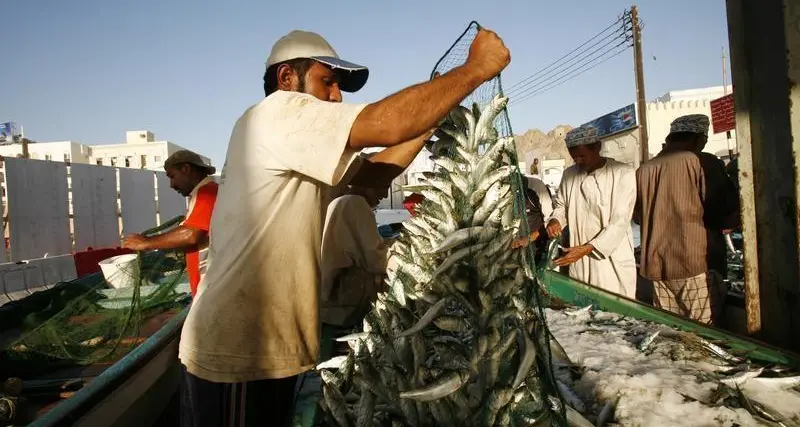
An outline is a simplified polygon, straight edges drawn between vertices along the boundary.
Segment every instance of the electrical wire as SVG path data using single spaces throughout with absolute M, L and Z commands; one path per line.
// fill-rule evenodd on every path
M 626 10 L 611 24 L 578 46 L 540 70 L 508 88 L 505 92 L 510 99 L 509 105 L 517 104 L 523 102 L 550 90 L 579 76 L 632 48 L 633 26 L 630 10 Z M 621 50 L 619 46 L 624 46 Z
M 527 94 L 522 97 L 514 98 L 509 102 L 509 105 L 515 105 L 535 97 L 579 76 L 580 75 L 585 73 L 607 61 L 627 51 L 631 46 L 630 44 L 622 49 L 620 49 L 612 55 L 603 59 L 589 67 L 582 70 L 578 70 L 578 72 L 570 74 L 548 86 Z
M 622 22 L 623 25 L 616 30 L 609 36 L 613 36 L 622 30 L 627 31 L 630 20 L 627 12 L 619 17 L 616 21 L 587 40 L 582 44 L 562 56 L 535 73 L 531 75 L 519 82 L 507 88 L 507 92 L 514 91 L 519 86 L 525 85 L 532 79 L 552 68 L 566 58 L 567 58 L 595 39 L 599 37 Z M 599 41 L 607 39 L 608 35 Z M 593 46 L 589 46 L 590 49 Z M 579 54 L 583 52 L 582 50 Z
M 549 75 L 544 79 L 535 84 L 531 84 L 517 89 L 508 91 L 508 96 L 513 97 L 518 97 L 537 90 L 544 86 L 549 85 L 553 80 L 557 80 L 561 76 L 571 72 L 576 69 L 578 69 L 604 55 L 627 41 L 631 38 L 625 34 L 621 34 L 609 40 L 604 44 L 587 55 L 581 58 L 581 62 L 577 62 L 569 66 L 559 70 L 554 74 Z M 610 48 L 607 47 L 613 44 Z
M 580 65 L 597 52 L 612 44 L 616 41 L 627 37 L 626 31 L 620 31 L 603 38 L 588 46 L 576 55 L 545 72 L 540 71 L 533 75 L 528 77 L 521 83 L 516 84 L 507 91 L 509 94 L 522 92 L 533 86 L 539 85 L 543 81 L 550 79 L 553 75 L 557 75 L 561 73 L 566 69 L 570 69 Z

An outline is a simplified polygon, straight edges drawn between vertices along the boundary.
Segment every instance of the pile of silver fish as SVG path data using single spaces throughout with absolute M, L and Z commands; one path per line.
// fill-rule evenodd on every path
M 681 331 L 664 325 L 627 318 L 614 313 L 592 310 L 591 306 L 569 310 L 547 310 L 548 327 L 569 350 L 575 362 L 568 358 L 562 348 L 553 349 L 558 388 L 564 401 L 598 426 L 631 425 L 653 425 L 668 426 L 701 425 L 739 426 L 760 425 L 800 426 L 800 375 L 788 366 L 759 364 L 747 359 L 746 354 L 737 354 L 719 344 L 689 332 Z
M 404 223 L 405 232 L 390 248 L 386 292 L 380 294 L 363 322 L 363 331 L 337 339 L 349 343 L 350 353 L 328 360 L 317 367 L 323 382 L 323 399 L 321 404 L 331 423 L 341 426 L 495 426 L 552 425 L 562 419 L 565 409 L 568 416 L 580 415 L 563 406 L 559 395 L 544 388 L 539 371 L 550 367 L 535 343 L 544 325 L 529 304 L 530 281 L 535 279 L 527 249 L 511 249 L 511 242 L 526 224 L 515 196 L 521 183 L 517 169 L 508 163 L 515 146 L 512 137 L 499 137 L 493 123 L 506 104 L 508 98 L 496 97 L 482 109 L 459 107 L 450 113 L 438 129 L 432 151 L 437 171 L 425 173 L 419 191 L 425 198 L 412 219 Z

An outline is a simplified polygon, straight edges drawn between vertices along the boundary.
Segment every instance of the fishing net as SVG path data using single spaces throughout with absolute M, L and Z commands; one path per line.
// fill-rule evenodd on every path
M 492 426 L 519 425 L 565 425 L 565 411 L 553 372 L 549 344 L 551 337 L 545 322 L 541 292 L 536 273 L 534 245 L 518 246 L 511 244 L 529 233 L 524 194 L 526 185 L 520 172 L 499 76 L 479 87 L 441 122 L 429 147 L 435 170 L 421 173 L 420 184 L 403 187 L 408 191 L 418 191 L 424 198 L 409 221 L 405 221 L 399 238 L 390 245 L 385 292 L 380 293 L 363 323 L 363 331 L 339 339 L 348 343 L 351 349 L 348 355 L 326 361 L 318 367 L 323 381 L 323 407 L 332 425 L 373 424 L 399 426 L 456 425 Z M 444 73 L 465 62 L 470 44 L 480 28 L 474 21 L 440 60 L 432 73 Z
M 39 376 L 53 370 L 97 364 L 107 364 L 119 359 L 159 329 L 175 313 L 182 309 L 189 301 L 188 284 L 183 273 L 185 263 L 181 252 L 150 252 L 131 255 L 129 262 L 120 265 L 114 280 L 128 286 L 111 288 L 102 274 L 95 274 L 64 283 L 60 283 L 49 289 L 38 292 L 24 299 L 12 302 L 0 308 L 0 378 L 15 377 L 25 378 Z M 150 235 L 165 231 L 178 223 L 183 218 L 179 217 L 142 234 Z
M 547 326 L 544 310 L 547 301 L 536 263 L 536 246 L 531 244 L 526 247 L 527 256 L 521 261 L 529 263 L 525 266 L 535 273 L 533 278 L 527 278 L 524 286 L 526 300 L 535 325 L 532 332 L 537 354 L 536 369 L 541 395 L 557 399 L 559 404 L 554 404 L 552 421 L 552 425 L 567 425 L 563 406 L 553 370 L 550 343 L 552 336 Z M 513 170 L 510 180 L 511 190 L 514 196 L 513 211 L 520 224 L 519 236 L 528 236 L 534 230 L 530 230 L 527 222 L 525 191 L 527 187 L 527 180 L 520 170 L 518 157 L 515 143 L 504 151 Z M 471 44 L 481 26 L 473 20 L 435 65 L 431 75 L 442 74 L 466 62 Z M 498 96 L 504 96 L 500 74 L 498 76 L 482 84 L 460 104 L 467 109 L 483 108 Z M 494 127 L 500 137 L 514 137 L 506 107 L 494 119 Z M 448 156 L 458 156 L 453 149 L 447 151 Z M 480 152 L 485 152 L 488 147 L 481 147 Z

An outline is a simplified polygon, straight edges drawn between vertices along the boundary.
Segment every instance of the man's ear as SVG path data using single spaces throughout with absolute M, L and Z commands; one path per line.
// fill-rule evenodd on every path
M 293 82 L 297 77 L 295 71 L 287 64 L 281 64 L 276 71 L 277 75 L 277 88 L 280 90 L 288 91 L 292 90 L 294 86 Z

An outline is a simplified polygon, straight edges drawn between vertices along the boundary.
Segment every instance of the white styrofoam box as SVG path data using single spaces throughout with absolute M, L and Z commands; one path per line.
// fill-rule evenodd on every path
M 137 259 L 137 254 L 124 254 L 104 259 L 98 263 L 106 281 L 110 286 L 117 289 L 132 286 L 139 277 L 139 271 Z

